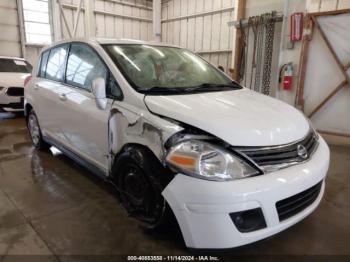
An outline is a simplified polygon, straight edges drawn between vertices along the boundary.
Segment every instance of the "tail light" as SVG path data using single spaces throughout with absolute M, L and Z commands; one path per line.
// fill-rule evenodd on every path
M 30 75 L 26 77 L 24 81 L 24 87 L 26 87 L 26 86 L 31 79 L 32 79 L 32 75 Z

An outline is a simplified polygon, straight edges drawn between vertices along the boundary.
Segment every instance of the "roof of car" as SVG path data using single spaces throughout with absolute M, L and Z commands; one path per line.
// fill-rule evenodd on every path
M 155 45 L 160 46 L 179 47 L 174 45 L 163 43 L 152 41 L 145 41 L 133 39 L 126 39 L 122 38 L 122 39 L 102 38 L 72 38 L 68 39 L 62 40 L 61 41 L 53 43 L 43 49 L 47 49 L 54 46 L 65 43 L 76 42 L 90 43 L 107 44 L 140 44 Z
M 16 57 L 4 56 L 0 56 L 0 59 L 7 59 L 20 60 L 25 61 L 25 59 L 23 58 Z
M 147 41 L 132 39 L 115 39 L 101 38 L 97 38 L 94 40 L 101 44 L 144 44 L 151 45 L 172 46 L 176 47 L 173 45 L 172 45 L 164 43 L 152 41 Z

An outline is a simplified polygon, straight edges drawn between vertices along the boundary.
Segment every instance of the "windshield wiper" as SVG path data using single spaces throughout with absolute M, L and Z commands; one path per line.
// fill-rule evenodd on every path
M 184 92 L 184 88 L 168 87 L 163 87 L 156 86 L 146 89 L 138 90 L 142 93 L 162 94 L 163 93 L 182 93 Z
M 164 87 L 156 86 L 146 89 L 139 90 L 139 92 L 147 94 L 168 94 L 170 93 L 175 94 L 188 93 L 200 91 L 217 91 L 233 89 L 240 89 L 240 85 L 230 84 L 217 84 L 205 83 L 198 86 L 188 87 Z
M 191 87 L 186 88 L 185 91 L 188 92 L 199 91 L 203 90 L 208 91 L 219 91 L 225 89 L 225 90 L 230 89 L 239 89 L 240 87 L 239 85 L 229 84 L 218 84 L 204 83 L 202 84 L 197 86 Z

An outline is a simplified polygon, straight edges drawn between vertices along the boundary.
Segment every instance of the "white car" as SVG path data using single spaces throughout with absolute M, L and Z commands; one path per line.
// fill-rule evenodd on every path
M 28 126 L 34 146 L 40 149 L 53 145 L 67 155 L 93 172 L 109 180 L 118 190 L 122 204 L 131 215 L 145 222 L 151 227 L 159 227 L 173 213 L 180 228 L 187 247 L 198 249 L 223 249 L 236 247 L 263 239 L 282 231 L 308 216 L 319 204 L 323 196 L 330 155 L 328 146 L 312 127 L 309 121 L 296 109 L 278 100 L 252 91 L 242 87 L 220 71 L 190 51 L 169 45 L 128 40 L 77 39 L 61 42 L 43 50 L 32 79 L 25 91 L 25 109 Z
M 23 111 L 24 101 L 24 90 L 23 90 L 26 79 L 29 80 L 30 75 L 32 70 L 32 66 L 28 62 L 21 58 L 9 57 L 0 56 L 0 110 L 11 112 Z

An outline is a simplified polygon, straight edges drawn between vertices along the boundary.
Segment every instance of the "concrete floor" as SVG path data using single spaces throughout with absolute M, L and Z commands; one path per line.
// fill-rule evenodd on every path
M 155 254 L 172 255 L 189 254 L 180 237 L 173 233 L 169 234 L 165 233 L 151 234 L 142 229 L 138 223 L 126 215 L 108 186 L 63 155 L 54 156 L 48 152 L 40 152 L 32 148 L 23 117 L 0 113 L 0 255 L 11 254 L 35 254 L 42 255 L 55 254 L 49 259 L 60 260 L 67 258 L 63 255 L 82 255 Z M 331 255 L 350 255 L 350 147 L 332 147 L 332 161 L 327 183 L 325 196 L 319 208 L 305 220 L 286 231 L 265 241 L 232 251 L 226 255 L 254 254 Z

